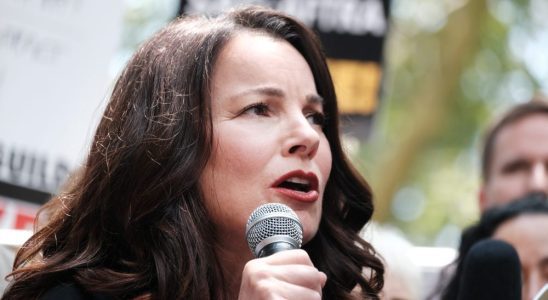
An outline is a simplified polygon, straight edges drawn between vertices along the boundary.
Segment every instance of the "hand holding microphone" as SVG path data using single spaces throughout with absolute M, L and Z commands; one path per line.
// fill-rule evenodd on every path
M 285 205 L 277 203 L 271 203 L 260 206 L 250 215 L 246 228 L 246 237 L 251 250 L 257 258 L 248 262 L 243 270 L 239 299 L 257 299 L 272 298 L 274 295 L 286 299 L 321 299 L 322 290 L 327 278 L 324 273 L 315 268 L 307 253 L 299 249 L 302 242 L 302 226 L 295 212 Z

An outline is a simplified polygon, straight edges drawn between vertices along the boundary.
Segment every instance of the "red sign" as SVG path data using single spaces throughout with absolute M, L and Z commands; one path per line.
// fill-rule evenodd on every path
M 29 230 L 33 229 L 35 217 L 38 210 L 40 206 L 17 200 L 0 196 L 0 229 L 8 229 Z

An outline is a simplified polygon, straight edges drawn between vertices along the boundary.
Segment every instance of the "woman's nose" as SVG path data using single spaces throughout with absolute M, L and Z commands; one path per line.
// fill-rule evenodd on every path
M 286 129 L 288 131 L 287 137 L 284 143 L 283 151 L 285 156 L 292 156 L 296 155 L 302 158 L 310 158 L 314 157 L 318 149 L 320 141 L 320 126 L 311 124 L 305 116 L 301 114 L 300 115 L 291 118 L 288 122 Z
M 536 272 L 534 272 L 534 274 L 529 275 L 529 279 L 528 282 L 524 283 L 524 284 L 523 288 L 522 286 L 524 299 L 531 300 L 532 300 L 535 295 L 542 289 L 544 285 L 548 284 L 545 280 L 542 279 L 540 274 Z

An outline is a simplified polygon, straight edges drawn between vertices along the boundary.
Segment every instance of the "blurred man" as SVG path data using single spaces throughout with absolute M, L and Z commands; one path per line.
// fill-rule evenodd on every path
M 491 129 L 487 134 L 482 157 L 482 170 L 483 180 L 479 197 L 479 202 L 481 213 L 493 206 L 503 204 L 531 193 L 537 193 L 548 194 L 548 101 L 537 98 L 529 102 L 518 105 L 506 113 Z

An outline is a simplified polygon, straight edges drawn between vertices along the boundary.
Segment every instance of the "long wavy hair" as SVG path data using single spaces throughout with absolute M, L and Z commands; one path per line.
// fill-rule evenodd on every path
M 359 237 L 359 231 L 371 218 L 373 211 L 372 193 L 367 183 L 351 165 L 341 148 L 336 97 L 324 55 L 317 37 L 301 23 L 282 13 L 267 8 L 244 7 L 216 17 L 188 16 L 176 20 L 144 43 L 132 58 L 116 83 L 111 97 L 95 135 L 89 155 L 72 186 L 45 206 L 52 212 L 48 222 L 25 243 L 18 253 L 14 264 L 13 281 L 4 295 L 4 299 L 34 299 L 59 282 L 72 281 L 86 290 L 122 298 L 183 299 L 228 299 L 222 268 L 212 248 L 215 244 L 214 229 L 204 205 L 198 181 L 211 152 L 212 132 L 209 91 L 212 71 L 219 53 L 231 38 L 243 31 L 259 31 L 287 41 L 301 53 L 311 67 L 318 93 L 325 99 L 324 108 L 327 119 L 323 130 L 329 142 L 333 158 L 331 174 L 327 184 L 320 227 L 315 237 L 303 247 L 309 254 L 315 266 L 327 274 L 328 280 L 323 291 L 323 299 L 352 299 L 358 293 L 360 298 L 377 299 L 383 284 L 384 268 L 371 245 Z

